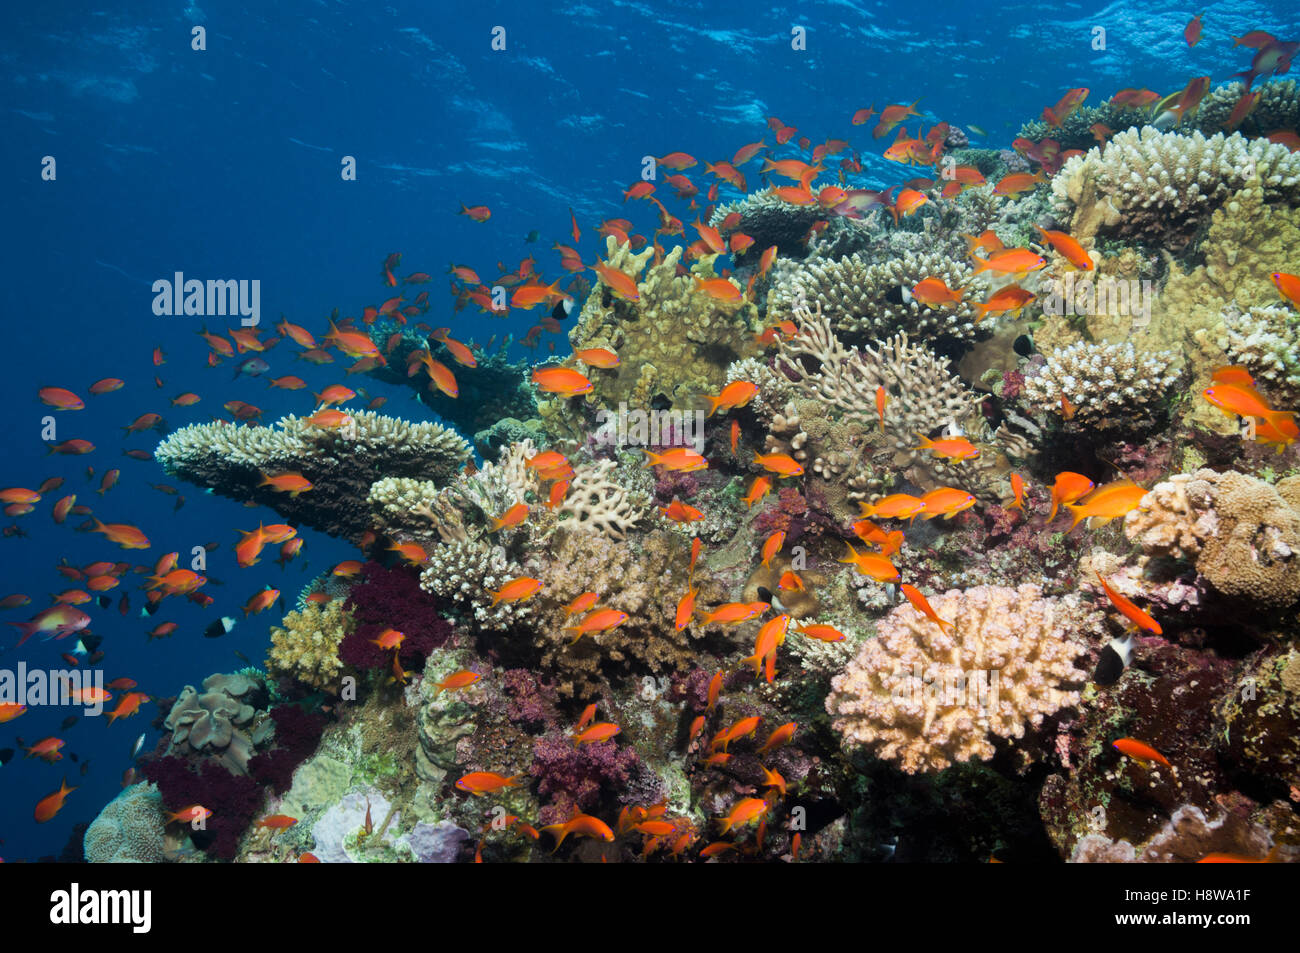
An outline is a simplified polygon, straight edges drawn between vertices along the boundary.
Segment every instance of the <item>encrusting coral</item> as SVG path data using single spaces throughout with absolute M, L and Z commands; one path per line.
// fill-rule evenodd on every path
M 1290 478 L 1276 486 L 1235 471 L 1219 472 L 1206 468 L 1191 474 L 1176 475 L 1158 484 L 1125 519 L 1125 534 L 1142 549 L 1145 560 L 1158 555 L 1193 561 L 1196 569 L 1222 596 L 1267 609 L 1290 606 L 1300 599 L 1300 513 L 1295 504 L 1300 501 L 1300 478 Z
M 1045 599 L 1039 587 L 1025 583 L 1017 588 L 981 586 L 930 597 L 931 607 L 953 627 L 947 630 L 909 605 L 898 606 L 878 624 L 878 637 L 866 642 L 855 659 L 834 680 L 825 706 L 846 746 L 866 745 L 908 773 L 939 770 L 955 762 L 991 758 L 996 750 L 990 738 L 1018 739 L 1047 716 L 1078 702 L 1078 692 L 1066 686 L 1083 683 L 1089 674 L 1073 664 L 1087 650 L 1079 635 L 1098 628 L 1099 616 L 1072 599 Z

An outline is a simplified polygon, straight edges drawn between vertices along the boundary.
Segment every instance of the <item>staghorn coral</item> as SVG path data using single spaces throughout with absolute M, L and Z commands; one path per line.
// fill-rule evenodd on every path
M 625 301 L 601 282 L 596 283 L 568 340 L 576 349 L 602 345 L 628 357 L 616 369 L 590 371 L 593 389 L 585 399 L 616 408 L 621 401 L 634 408 L 649 408 L 657 397 L 679 410 L 693 409 L 700 394 L 719 390 L 727 364 L 746 355 L 755 348 L 753 332 L 758 310 L 749 302 L 728 303 L 715 300 L 695 285 L 696 278 L 714 278 L 712 255 L 700 259 L 690 267 L 690 274 L 679 276 L 675 273 L 684 252 L 680 245 L 671 249 L 660 264 L 648 264 L 653 248 L 636 255 L 609 236 L 606 245 L 608 266 L 632 276 L 645 272 L 638 280 L 639 302 Z
M 1186 246 L 1206 218 L 1233 193 L 1257 182 L 1267 201 L 1300 200 L 1300 156 L 1292 155 L 1284 146 L 1241 136 L 1163 133 L 1151 127 L 1117 133 L 1103 149 L 1094 148 L 1082 156 L 1071 157 L 1051 182 L 1057 213 L 1072 218 L 1070 233 L 1081 241 L 1102 232 L 1177 249 Z
M 797 307 L 818 304 L 836 331 L 852 339 L 875 340 L 900 332 L 926 344 L 973 341 L 976 331 L 974 307 L 968 299 L 949 307 L 930 307 L 906 296 L 903 300 L 895 298 L 900 288 L 910 289 L 926 277 L 941 277 L 951 289 L 965 286 L 971 278 L 970 268 L 949 256 L 933 252 L 904 254 L 871 264 L 861 253 L 836 261 L 811 261 L 771 290 L 768 301 L 768 317 L 784 316 Z
M 246 774 L 255 745 L 262 740 L 265 724 L 254 719 L 258 711 L 257 701 L 264 693 L 262 685 L 251 677 L 237 673 L 228 675 L 214 674 L 203 681 L 201 693 L 189 684 L 185 686 L 164 721 L 164 726 L 172 733 L 168 751 L 193 756 L 211 756 L 232 773 Z
M 1196 570 L 1222 596 L 1265 609 L 1287 607 L 1300 599 L 1300 512 L 1270 484 L 1241 473 L 1202 469 L 1191 475 L 1178 475 L 1157 485 L 1125 519 L 1125 535 L 1143 549 L 1142 565 L 1154 555 L 1194 561 Z M 1293 484 L 1279 488 L 1291 493 Z
M 323 605 L 313 602 L 298 610 L 289 612 L 284 618 L 281 626 L 271 626 L 271 645 L 266 658 L 267 672 L 274 676 L 286 676 L 315 689 L 337 692 L 342 665 L 338 655 L 338 648 L 348 622 L 341 599 L 335 599 Z
M 599 534 L 615 540 L 624 540 L 627 534 L 644 516 L 649 504 L 642 494 L 629 490 L 611 478 L 611 471 L 617 466 L 611 459 L 577 466 L 567 492 L 558 509 L 563 518 L 557 524 L 558 528 L 582 534 Z
M 987 760 L 996 752 L 989 736 L 1016 740 L 1059 709 L 1077 704 L 1079 695 L 1061 686 L 1086 681 L 1087 673 L 1073 664 L 1086 650 L 1078 634 L 1099 627 L 1099 617 L 1073 599 L 1044 599 L 1040 587 L 1025 584 L 1015 588 L 981 586 L 929 598 L 938 616 L 955 624 L 949 633 L 909 605 L 898 606 L 878 624 L 879 637 L 866 643 L 844 672 L 835 677 L 825 706 L 846 746 L 867 745 L 908 773 L 937 770 L 974 758 Z
M 1217 343 L 1224 349 L 1232 363 L 1246 366 L 1276 406 L 1290 406 L 1300 403 L 1300 323 L 1295 312 L 1283 305 L 1260 306 L 1243 309 L 1233 304 L 1222 310 L 1223 325 Z
M 1093 344 L 1081 342 L 1048 353 L 1036 375 L 1026 372 L 1023 383 L 1025 399 L 1040 414 L 1059 414 L 1063 396 L 1076 408 L 1073 418 L 1065 423 L 1067 431 L 1112 431 L 1136 429 L 1162 416 L 1164 402 L 1177 386 L 1182 376 L 1175 353 L 1166 351 L 1139 354 L 1132 343 L 1112 344 Z
M 452 477 L 470 455 L 469 444 L 452 430 L 431 422 L 413 423 L 364 411 L 352 412 L 353 426 L 325 430 L 291 414 L 270 427 L 220 424 L 192 425 L 178 430 L 159 445 L 154 455 L 168 472 L 242 502 L 252 500 L 270 506 L 296 525 L 305 525 L 358 542 L 370 525 L 370 513 L 366 503 L 370 486 L 379 479 L 406 476 L 439 481 Z M 293 497 L 259 485 L 263 474 L 299 472 L 313 483 L 313 489 Z

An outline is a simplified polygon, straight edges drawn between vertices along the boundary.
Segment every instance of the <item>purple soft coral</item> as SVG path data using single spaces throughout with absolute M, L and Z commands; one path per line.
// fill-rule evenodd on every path
M 440 614 L 437 600 L 420 588 L 417 575 L 402 567 L 386 568 L 371 560 L 363 568 L 363 581 L 354 586 L 345 605 L 353 620 L 353 628 L 340 643 L 339 656 L 345 664 L 364 670 L 388 668 L 392 665 L 392 654 L 373 643 L 385 629 L 395 628 L 405 635 L 400 651 L 400 661 L 404 668 L 419 671 L 432 650 L 443 645 L 452 634 L 452 625 Z

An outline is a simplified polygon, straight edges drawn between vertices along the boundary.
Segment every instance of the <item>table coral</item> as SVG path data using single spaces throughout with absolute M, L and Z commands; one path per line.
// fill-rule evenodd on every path
M 955 625 L 950 633 L 909 605 L 898 606 L 878 624 L 879 637 L 866 643 L 844 672 L 834 678 L 826 707 L 846 746 L 866 745 L 908 773 L 939 770 L 959 761 L 991 758 L 995 751 L 991 738 L 1018 739 L 1057 710 L 1078 703 L 1078 692 L 1064 686 L 1085 681 L 1088 674 L 1073 663 L 1087 650 L 1078 635 L 1096 627 L 1096 615 L 1071 599 L 1045 599 L 1037 586 L 1025 584 L 1015 588 L 983 586 L 928 597 L 937 615 Z
M 273 508 L 293 524 L 313 527 L 329 534 L 358 541 L 370 526 L 370 513 L 366 503 L 370 487 L 377 479 L 405 476 L 444 482 L 458 472 L 470 455 L 470 445 L 453 430 L 431 422 L 412 423 L 359 410 L 352 413 L 355 428 L 323 429 L 291 414 L 270 427 L 218 423 L 188 426 L 173 433 L 156 448 L 155 456 L 169 473 L 239 501 L 257 501 Z M 260 486 L 264 474 L 299 472 L 314 485 L 312 490 L 293 496 Z

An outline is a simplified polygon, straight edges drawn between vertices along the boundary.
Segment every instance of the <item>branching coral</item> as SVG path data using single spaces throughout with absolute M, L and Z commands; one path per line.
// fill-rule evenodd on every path
M 1175 353 L 1165 351 L 1139 354 L 1132 344 L 1091 344 L 1082 342 L 1050 352 L 1036 374 L 1025 373 L 1023 386 L 1026 399 L 1039 413 L 1060 414 L 1062 396 L 1074 407 L 1074 413 L 1066 428 L 1094 431 L 1130 430 L 1151 422 L 1160 415 L 1164 403 L 1182 377 Z
M 338 656 L 338 648 L 347 624 L 342 600 L 336 599 L 322 605 L 312 601 L 300 610 L 288 612 L 281 625 L 271 627 L 271 645 L 266 660 L 268 672 L 276 676 L 286 676 L 312 688 L 333 692 L 337 690 L 343 665 Z
M 819 305 L 834 329 L 849 338 L 873 341 L 902 331 L 911 338 L 929 344 L 940 342 L 969 342 L 976 334 L 974 306 L 966 298 L 952 306 L 929 306 L 909 297 L 911 288 L 927 277 L 942 278 L 950 288 L 959 289 L 970 281 L 970 268 L 949 256 L 932 252 L 904 254 L 874 263 L 859 254 L 836 261 L 812 261 L 770 292 L 768 302 L 769 316 L 783 318 L 796 308 Z M 909 291 L 907 299 L 898 298 L 900 287 Z
M 589 534 L 600 534 L 615 540 L 624 540 L 628 532 L 644 517 L 649 504 L 642 495 L 629 490 L 610 477 L 616 463 L 610 459 L 578 466 L 558 511 L 562 517 L 557 526 L 568 531 Z
M 876 402 L 876 387 L 884 387 L 889 400 L 885 416 L 884 441 L 893 454 L 894 467 L 910 467 L 908 476 L 917 482 L 940 481 L 964 487 L 976 493 L 993 494 L 992 472 L 1006 463 L 997 459 L 1001 453 L 1021 457 L 1029 451 L 1028 443 L 1003 428 L 991 434 L 981 412 L 979 397 L 948 371 L 946 363 L 924 347 L 911 344 L 903 333 L 878 348 L 845 349 L 822 314 L 800 309 L 793 318 L 799 333 L 790 339 L 780 341 L 775 366 L 791 380 L 798 395 L 821 403 L 828 417 L 859 425 L 863 431 L 878 431 L 880 426 Z M 975 441 L 992 441 L 994 450 L 958 468 L 919 450 L 917 433 L 929 433 L 939 427 L 954 428 Z
M 439 481 L 448 479 L 460 469 L 471 452 L 468 443 L 452 430 L 430 422 L 413 423 L 360 410 L 351 414 L 354 424 L 330 430 L 290 415 L 271 427 L 217 424 L 185 426 L 159 444 L 155 456 L 168 472 L 242 502 L 251 500 L 269 505 L 295 525 L 305 525 L 358 542 L 371 523 L 366 501 L 371 484 L 383 478 L 407 476 Z M 260 486 L 263 474 L 276 474 L 297 471 L 313 484 L 312 490 L 293 496 Z
M 699 259 L 684 276 L 675 273 L 684 251 L 679 245 L 668 252 L 661 263 L 645 266 L 654 250 L 634 254 L 609 236 L 606 257 L 611 267 L 635 278 L 645 269 L 638 281 L 639 302 L 624 301 L 602 282 L 596 283 L 569 338 L 574 347 L 604 346 L 628 357 L 614 370 L 594 370 L 590 375 L 595 389 L 588 397 L 615 409 L 624 400 L 632 408 L 650 408 L 655 397 L 666 399 L 675 409 L 695 409 L 700 395 L 719 390 L 726 365 L 754 349 L 753 331 L 757 313 L 753 304 L 720 302 L 695 285 L 696 278 L 713 279 L 712 256 Z
M 1283 305 L 1260 306 L 1243 309 L 1235 305 L 1230 305 L 1222 311 L 1223 327 L 1218 342 L 1233 363 L 1246 366 L 1275 405 L 1293 406 L 1300 402 L 1300 320 L 1295 312 Z
M 1178 475 L 1156 486 L 1125 519 L 1125 535 L 1142 548 L 1146 557 L 1165 556 L 1194 560 L 1196 569 L 1221 595 L 1266 609 L 1290 606 L 1300 599 L 1300 513 L 1271 485 L 1235 471 L 1221 473 L 1204 468 L 1191 475 Z
M 1290 154 L 1285 146 L 1240 136 L 1162 133 L 1152 127 L 1117 133 L 1105 146 L 1071 158 L 1051 181 L 1057 210 L 1061 215 L 1074 215 L 1070 233 L 1077 238 L 1091 237 L 1103 229 L 1118 236 L 1148 241 L 1179 249 L 1189 241 L 1204 220 L 1232 194 L 1257 180 L 1268 201 L 1300 199 L 1300 156 Z
M 991 758 L 995 751 L 990 736 L 1017 740 L 1055 711 L 1078 703 L 1078 693 L 1062 686 L 1085 681 L 1088 673 L 1073 664 L 1086 650 L 1078 634 L 1097 627 L 1097 617 L 1072 600 L 1044 599 L 1039 587 L 1026 584 L 1014 589 L 986 586 L 929 597 L 937 616 L 954 624 L 949 632 L 908 605 L 896 607 L 878 626 L 879 637 L 866 643 L 845 671 L 832 680 L 832 692 L 825 705 L 846 745 L 867 745 L 908 773 L 943 769 L 955 762 Z

